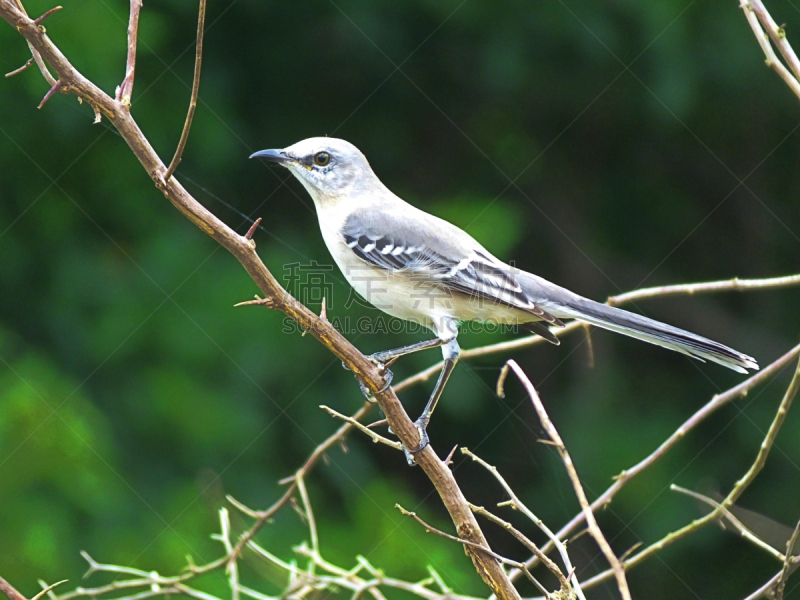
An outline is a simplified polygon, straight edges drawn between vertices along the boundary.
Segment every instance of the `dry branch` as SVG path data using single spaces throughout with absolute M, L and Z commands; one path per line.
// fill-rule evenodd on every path
M 393 431 L 407 448 L 418 446 L 418 432 L 398 401 L 395 391 L 425 380 L 437 372 L 440 364 L 382 393 L 383 380 L 381 372 L 327 322 L 298 302 L 281 287 L 257 255 L 251 232 L 244 236 L 238 235 L 197 202 L 171 174 L 179 161 L 186 142 L 196 101 L 199 82 L 204 6 L 201 2 L 194 81 L 188 116 L 175 157 L 168 168 L 161 161 L 130 114 L 130 101 L 135 71 L 136 39 L 140 1 L 131 0 L 126 73 L 116 98 L 112 98 L 78 72 L 52 42 L 39 24 L 56 9 L 51 9 L 35 20 L 28 17 L 19 0 L 0 0 L 0 15 L 24 37 L 38 66 L 50 87 L 46 100 L 56 92 L 75 95 L 92 106 L 98 119 L 103 116 L 109 120 L 137 157 L 156 186 L 182 214 L 236 257 L 265 296 L 269 306 L 294 319 L 351 369 L 375 395 Z M 199 567 L 193 565 L 181 576 L 167 578 L 131 569 L 123 572 L 136 578 L 92 590 L 80 590 L 60 596 L 61 600 L 95 596 L 141 586 L 152 590 L 137 594 L 137 598 L 182 594 L 202 600 L 210 600 L 212 596 L 186 586 L 185 582 L 198 575 L 226 566 L 232 578 L 236 562 L 245 548 L 255 548 L 253 537 L 272 515 L 300 492 L 306 509 L 310 511 L 302 480 L 323 454 L 350 431 L 352 425 L 349 421 L 318 447 L 294 477 L 285 494 L 269 510 L 248 512 L 257 521 L 234 545 L 224 519 L 221 524 L 226 557 Z M 519 598 L 509 578 L 493 558 L 474 516 L 448 468 L 429 446 L 416 455 L 417 462 L 430 478 L 453 519 L 457 532 L 479 573 L 499 598 Z M 650 457 L 619 478 L 618 482 L 590 506 L 593 510 L 607 502 L 624 483 L 658 458 L 689 429 L 723 404 L 751 387 L 784 364 L 785 357 L 740 386 L 712 400 L 677 437 L 671 438 Z M 659 295 L 728 289 L 751 289 L 797 284 L 800 277 L 794 276 L 783 281 L 745 286 L 738 280 L 701 285 L 710 287 L 667 291 L 649 294 Z M 464 352 L 463 359 L 521 348 L 542 341 L 538 336 Z M 373 572 L 373 580 L 361 580 L 352 584 L 355 597 L 368 592 L 378 599 L 377 584 L 392 581 Z M 442 598 L 422 585 L 396 582 L 396 588 L 411 590 L 425 598 Z M 775 43 L 797 74 L 796 58 L 784 36 Z M 91 570 L 123 573 L 113 566 L 97 563 L 87 556 Z M 232 583 L 236 593 L 259 599 L 259 594 L 237 583 Z M 0 578 L 0 590 L 8 595 L 13 588 Z M 583 512 L 564 529 L 575 527 L 586 516 Z M 360 420 L 372 406 L 366 405 L 352 419 Z M 766 25 L 770 35 L 782 35 L 779 30 Z M 558 537 L 550 533 L 551 545 L 559 546 Z M 570 324 L 562 333 L 578 328 L 580 324 Z M 620 302 L 632 299 L 619 296 L 609 301 Z M 752 1 L 748 6 L 763 7 L 760 2 Z M 49 72 L 47 64 L 56 72 L 58 80 Z M 570 565 L 569 576 L 575 577 Z M 321 558 L 316 564 L 325 565 Z M 24 600 L 21 596 L 10 600 Z
M 722 514 L 722 508 L 726 509 L 733 505 L 754 480 L 763 467 L 778 434 L 784 422 L 788 411 L 800 387 L 800 362 L 799 360 L 794 375 L 786 391 L 769 428 L 759 448 L 756 458 L 746 473 L 736 482 L 728 495 L 720 502 L 719 506 L 706 515 L 679 529 L 670 533 L 658 541 L 625 560 L 624 567 L 629 568 L 635 566 L 666 547 L 684 538 L 710 523 L 716 521 Z M 613 575 L 612 571 L 608 570 L 593 577 L 585 582 L 584 586 L 588 587 L 609 579 Z
M 19 592 L 9 583 L 4 579 L 0 576 L 0 591 L 10 600 L 27 600 L 27 598 Z
M 557 449 L 573 486 L 591 535 L 598 545 L 601 551 L 610 565 L 615 577 L 620 594 L 624 600 L 632 600 L 625 574 L 624 568 L 614 553 L 598 525 L 572 460 L 561 437 L 546 410 L 532 383 L 524 372 L 514 360 L 509 360 L 502 370 L 497 385 L 497 395 L 503 398 L 503 385 L 509 369 L 513 370 L 516 375 L 525 388 L 528 395 L 545 430 Z
M 185 148 L 196 108 L 199 91 L 200 77 L 202 62 L 202 55 L 203 39 L 205 24 L 206 4 L 206 0 L 200 0 L 196 44 L 195 63 L 192 88 L 189 107 L 183 130 L 175 153 L 164 176 L 164 180 L 169 180 L 180 162 Z M 252 234 L 249 230 L 245 237 L 247 239 L 251 239 Z M 133 2 L 138 2 L 141 0 L 130 0 Z
M 129 109 L 131 104 L 131 99 L 135 73 L 135 66 L 137 47 L 138 25 L 140 12 L 142 7 L 142 0 L 130 0 L 130 10 L 129 23 L 127 31 L 128 40 L 126 70 L 125 76 L 116 93 L 116 100 Z
M 615 482 L 600 495 L 590 506 L 595 511 L 609 504 L 620 490 L 636 477 L 660 459 L 689 433 L 719 409 L 737 398 L 745 395 L 753 388 L 776 374 L 792 360 L 800 354 L 800 344 L 766 367 L 740 384 L 720 394 L 715 395 L 709 402 L 688 419 L 668 438 L 649 455 L 632 467 L 625 470 L 615 477 Z M 557 537 L 561 539 L 573 533 L 585 520 L 584 512 L 580 512 L 557 532 Z M 539 560 L 534 556 L 525 563 L 531 567 Z M 547 553 L 552 550 L 551 541 L 541 549 Z M 510 572 L 512 581 L 519 577 L 521 573 Z M 625 566 L 631 566 L 630 560 L 625 560 Z
M 304 330 L 308 331 L 359 377 L 374 394 L 394 433 L 407 448 L 419 447 L 419 433 L 391 388 L 381 392 L 384 384 L 380 371 L 329 323 L 304 306 L 283 289 L 261 260 L 255 250 L 255 242 L 236 233 L 193 198 L 174 177 L 167 178 L 168 170 L 137 125 L 126 105 L 109 96 L 75 69 L 39 26 L 11 0 L 0 0 L 0 16 L 20 33 L 58 75 L 61 91 L 74 94 L 109 120 L 134 153 L 156 186 L 174 206 L 200 229 L 228 250 L 242 265 L 259 288 L 273 303 L 274 307 L 296 321 Z M 451 472 L 429 445 L 415 455 L 417 463 L 431 480 L 455 524 L 459 536 L 481 547 L 488 546 L 479 526 Z M 498 597 L 517 600 L 519 596 L 501 566 L 487 555 L 470 547 L 464 547 L 481 577 Z M 240 551 L 251 536 L 236 544 Z
M 800 84 L 797 79 L 800 75 L 800 62 L 797 57 L 787 39 L 783 28 L 778 26 L 760 0 L 741 0 L 740 8 L 744 11 L 745 16 L 754 34 L 766 57 L 766 65 L 775 70 L 788 86 L 794 94 L 800 98 Z M 772 44 L 777 47 L 790 67 L 792 72 L 783 64 L 774 51 Z M 762 24 L 766 31 L 762 29 Z

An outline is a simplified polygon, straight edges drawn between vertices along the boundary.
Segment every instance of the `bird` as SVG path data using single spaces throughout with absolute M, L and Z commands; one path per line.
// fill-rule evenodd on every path
M 564 319 L 573 319 L 669 349 L 702 361 L 709 360 L 743 374 L 759 368 L 755 359 L 720 343 L 640 315 L 590 300 L 544 279 L 501 261 L 463 230 L 404 201 L 388 189 L 375 174 L 363 153 L 350 142 L 337 138 L 313 137 L 284 148 L 258 151 L 249 156 L 279 164 L 300 181 L 314 202 L 323 238 L 332 257 L 350 285 L 371 304 L 389 315 L 422 325 L 433 333 L 435 338 L 368 356 L 383 372 L 386 391 L 393 377 L 387 366 L 402 355 L 441 346 L 444 361 L 442 370 L 422 414 L 414 423 L 421 437 L 418 447 L 405 450 L 411 465 L 414 455 L 430 443 L 426 427 L 461 353 L 457 340 L 460 323 L 471 320 L 519 326 L 558 346 L 559 340 L 550 327 L 564 327 Z

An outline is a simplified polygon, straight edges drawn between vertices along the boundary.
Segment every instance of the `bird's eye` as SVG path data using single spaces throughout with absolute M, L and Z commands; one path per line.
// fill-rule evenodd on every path
M 328 152 L 319 152 L 315 154 L 313 159 L 315 164 L 319 166 L 325 166 L 329 164 L 331 158 Z

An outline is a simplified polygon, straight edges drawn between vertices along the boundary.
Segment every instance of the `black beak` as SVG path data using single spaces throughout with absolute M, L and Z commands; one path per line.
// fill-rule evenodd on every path
M 254 152 L 249 158 L 258 158 L 268 160 L 273 162 L 282 163 L 292 162 L 294 159 L 288 156 L 282 150 L 270 149 Z

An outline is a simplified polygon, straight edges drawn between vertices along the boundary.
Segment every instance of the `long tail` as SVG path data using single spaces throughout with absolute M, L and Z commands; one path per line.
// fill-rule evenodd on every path
M 747 373 L 747 369 L 759 370 L 757 362 L 751 357 L 721 344 L 686 331 L 627 311 L 595 302 L 591 300 L 570 294 L 569 300 L 559 306 L 557 316 L 575 319 L 682 353 L 702 361 L 709 360 L 741 373 Z

